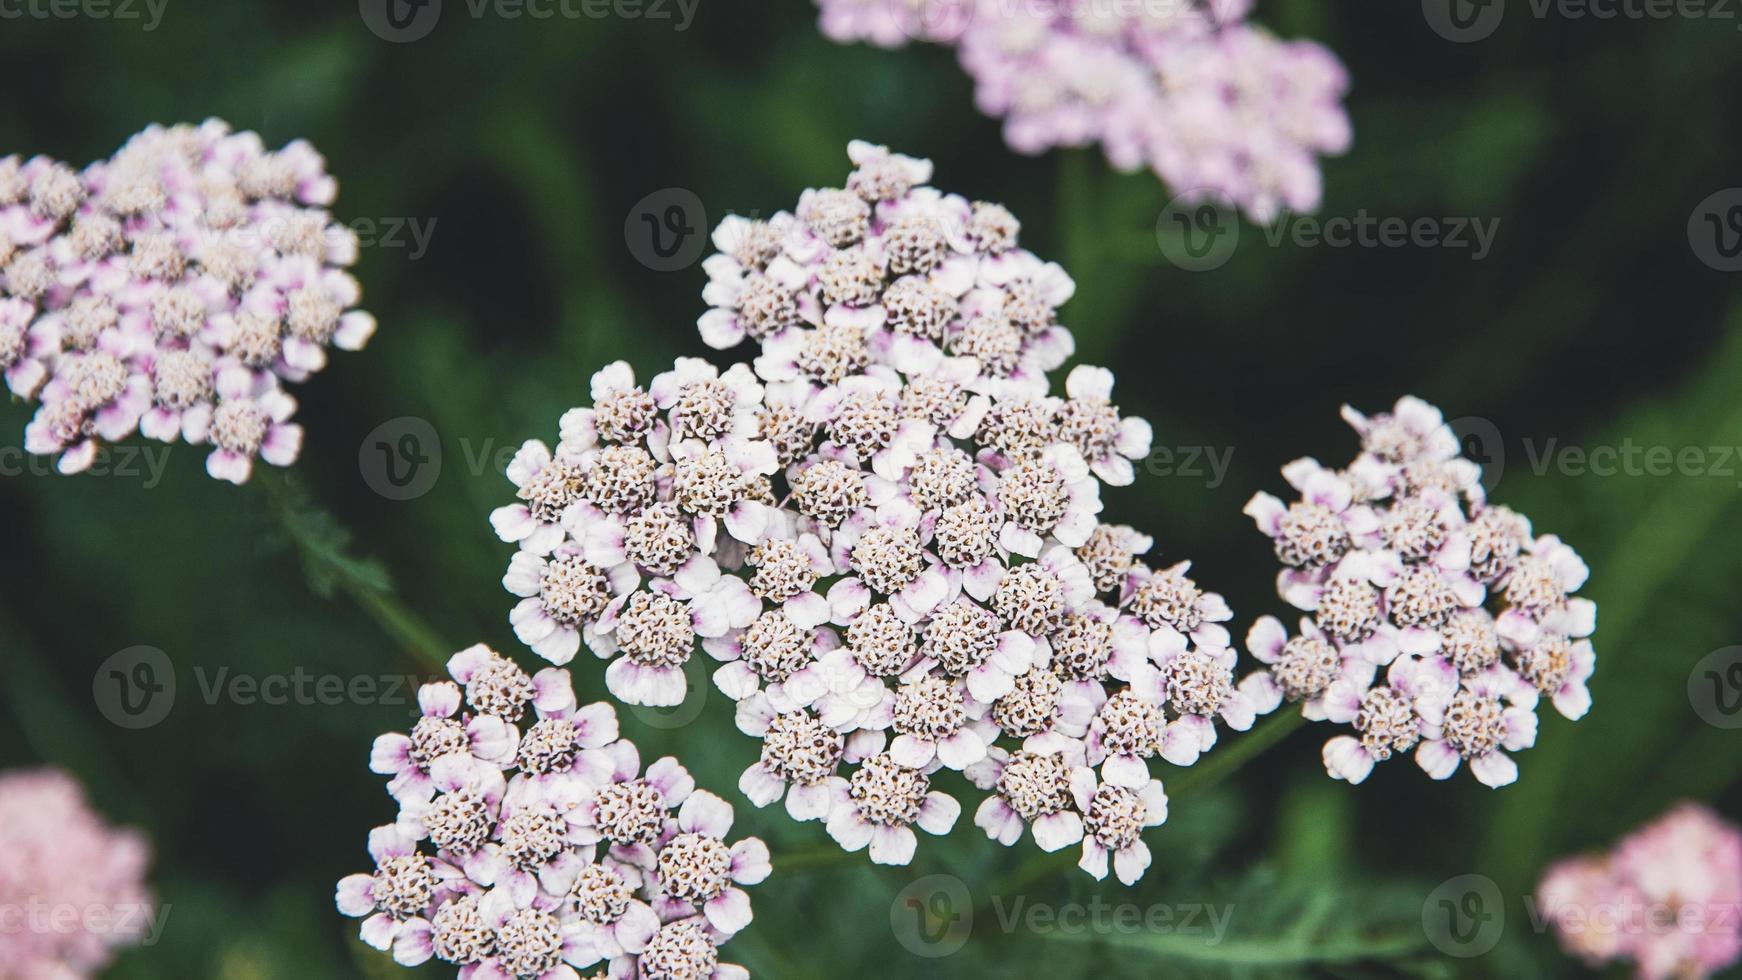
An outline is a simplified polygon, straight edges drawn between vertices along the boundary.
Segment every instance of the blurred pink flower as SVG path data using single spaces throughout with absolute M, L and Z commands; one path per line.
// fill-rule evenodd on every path
M 23 912 L 23 918 L 0 930 L 0 976 L 20 980 L 74 980 L 92 976 L 110 963 L 116 950 L 150 939 L 156 918 L 144 878 L 149 859 L 149 845 L 137 831 L 113 828 L 88 807 L 82 788 L 71 776 L 53 769 L 0 774 L 0 908 Z
M 1337 57 L 1311 41 L 1284 41 L 1246 21 L 1250 0 L 818 0 L 821 32 L 838 43 L 866 42 L 889 49 L 916 40 L 955 46 L 964 69 L 974 78 L 978 108 L 1004 120 L 1005 141 L 1019 153 L 1039 153 L 1052 148 L 1100 144 L 1112 164 L 1125 171 L 1147 167 L 1183 197 L 1232 201 L 1256 221 L 1269 222 L 1286 210 L 1312 211 L 1322 197 L 1318 157 L 1346 152 L 1353 134 L 1342 100 L 1350 81 Z
M 1553 924 L 1565 950 L 1593 966 L 1616 960 L 1631 960 L 1641 980 L 1698 980 L 1725 969 L 1742 957 L 1742 926 L 1736 919 L 1742 908 L 1742 831 L 1700 804 L 1684 803 L 1624 838 L 1608 854 L 1570 858 L 1547 869 L 1535 896 L 1543 917 Z

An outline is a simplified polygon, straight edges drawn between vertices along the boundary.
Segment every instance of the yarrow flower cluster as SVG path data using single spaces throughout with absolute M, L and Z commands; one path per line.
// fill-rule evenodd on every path
M 138 832 L 113 828 L 89 808 L 83 790 L 71 776 L 56 770 L 14 771 L 0 776 L 0 907 L 19 915 L 0 930 L 0 977 L 78 980 L 94 976 L 112 961 L 116 951 L 143 941 L 154 918 L 151 896 L 144 881 L 150 855 L 147 843 Z M 30 916 L 48 916 L 37 922 Z
M 1537 900 L 1546 919 L 1552 923 L 1564 949 L 1595 969 L 1613 961 L 1632 960 L 1640 980 L 1701 980 L 1735 964 L 1742 954 L 1742 831 L 1699 804 L 1680 805 L 1622 840 L 1610 853 L 1569 858 L 1549 868 L 1538 887 Z
M 382 735 L 374 745 L 371 768 L 392 778 L 387 788 L 400 806 L 396 821 L 371 831 L 368 846 L 376 868 L 339 881 L 335 899 L 341 913 L 362 919 L 361 938 L 407 967 L 438 959 L 469 980 L 579 980 L 581 974 L 654 980 L 743 980 L 749 971 L 719 960 L 719 947 L 753 919 L 746 887 L 770 874 L 769 850 L 756 838 L 728 841 L 734 810 L 723 799 L 700 788 L 676 758 L 662 758 L 643 769 L 636 746 L 619 737 L 617 716 L 608 703 L 578 706 L 567 671 L 551 667 L 530 676 L 508 659 L 479 644 L 455 655 L 447 665 L 452 680 L 427 684 L 418 691 L 421 716 L 409 734 Z
M 1036 154 L 1055 147 L 1100 144 L 1112 164 L 1127 171 L 1147 167 L 1179 193 L 1234 202 L 1256 221 L 1269 222 L 1286 209 L 1305 211 L 1317 208 L 1322 192 L 1317 156 L 1342 154 L 1351 142 L 1351 127 L 1341 101 L 1349 85 L 1346 71 L 1332 53 L 1310 41 L 1283 41 L 1246 20 L 1252 0 L 818 0 L 821 31 L 832 40 L 897 47 L 915 39 L 952 46 L 975 83 L 977 107 L 1004 120 L 1005 141 L 1018 152 Z
M 1055 396 L 1047 379 L 1074 348 L 1057 312 L 1074 287 L 1066 272 L 1018 246 L 1019 223 L 1006 209 L 929 188 L 931 163 L 854 142 L 846 187 L 806 190 L 796 209 L 761 221 L 729 216 L 715 232 L 700 333 L 716 349 L 754 340 L 758 356 L 724 371 L 688 358 L 641 386 L 626 363 L 610 364 L 592 378 L 592 406 L 567 413 L 556 448 L 529 441 L 508 471 L 521 499 L 491 517 L 501 537 L 520 544 L 503 584 L 521 599 L 510 617 L 522 641 L 559 664 L 584 644 L 606 659 L 608 689 L 631 705 L 677 705 L 687 690 L 683 669 L 697 644 L 717 663 L 713 683 L 738 703 L 737 725 L 763 745 L 739 786 L 757 806 L 782 800 L 794 819 L 822 821 L 839 844 L 886 864 L 907 864 L 917 847 L 914 828 L 942 834 L 956 823 L 962 804 L 931 783 L 939 769 L 961 770 L 987 794 L 974 819 L 991 837 L 1012 845 L 1028 826 L 1047 851 L 1082 844 L 1084 869 L 1133 882 L 1150 862 L 1140 831 L 1165 819 L 1167 802 L 1150 760 L 1189 765 L 1216 742 L 1216 718 L 1237 730 L 1251 726 L 1257 706 L 1235 676 L 1226 602 L 1190 579 L 1186 562 L 1156 571 L 1142 564 L 1150 538 L 1100 521 L 1102 485 L 1127 485 L 1150 448 L 1150 426 L 1113 405 L 1111 371 L 1077 366 Z
M 1311 458 L 1296 460 L 1282 470 L 1300 498 L 1289 502 L 1259 492 L 1245 510 L 1272 540 L 1281 564 L 1278 593 L 1305 614 L 1293 635 L 1273 616 L 1257 620 L 1246 639 L 1249 652 L 1271 667 L 1251 688 L 1267 707 L 1298 701 L 1306 718 L 1353 726 L 1354 734 L 1334 737 L 1324 746 L 1324 763 L 1333 777 L 1359 784 L 1378 763 L 1408 751 L 1433 779 L 1447 779 L 1467 760 L 1476 779 L 1492 787 L 1508 785 L 1519 773 L 1511 754 L 1535 744 L 1538 702 L 1546 697 L 1565 718 L 1578 720 L 1591 706 L 1587 683 L 1594 669 L 1595 603 L 1574 595 L 1589 575 L 1575 550 L 1553 535 L 1536 535 L 1524 516 L 1486 500 L 1479 465 L 1461 456 L 1459 441 L 1437 407 L 1407 396 L 1388 413 L 1368 417 L 1345 406 L 1343 416 L 1361 437 L 1362 452 L 1343 470 L 1327 469 Z
M 114 156 L 78 171 L 48 158 L 0 158 L 0 364 L 12 393 L 40 404 L 24 435 L 28 452 L 57 456 L 61 473 L 76 473 L 91 467 L 100 446 L 133 436 L 212 447 L 206 467 L 214 478 L 242 483 L 257 457 L 280 467 L 296 460 L 303 436 L 284 382 L 300 382 L 326 366 L 327 348 L 360 349 L 376 329 L 374 317 L 355 309 L 361 287 L 345 269 L 358 258 L 357 237 L 326 212 L 338 189 L 319 154 L 303 140 L 270 152 L 258 135 L 212 120 L 198 126 L 151 127 L 132 137 Z

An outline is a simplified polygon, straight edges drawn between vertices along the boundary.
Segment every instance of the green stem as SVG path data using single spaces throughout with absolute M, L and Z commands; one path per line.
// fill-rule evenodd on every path
M 1169 799 L 1175 801 L 1192 794 L 1204 792 L 1225 780 L 1249 761 L 1281 741 L 1306 723 L 1304 717 L 1293 706 L 1285 705 L 1279 712 L 1271 715 L 1225 749 L 1210 755 L 1206 761 L 1185 771 L 1182 775 L 1166 783 Z
M 344 591 L 377 625 L 407 653 L 432 670 L 442 673 L 454 648 L 420 616 L 398 599 L 389 576 L 379 562 L 354 558 L 341 550 L 349 544 L 350 534 L 339 527 L 333 517 L 312 504 L 305 489 L 292 477 L 260 467 L 251 482 L 262 487 L 272 514 L 291 545 L 299 552 L 313 591 L 325 598 L 335 589 Z
M 1080 935 L 1060 932 L 1055 935 L 1059 940 L 1095 943 L 1153 953 L 1164 957 L 1231 966 L 1272 967 L 1336 964 L 1395 958 L 1423 952 L 1427 944 L 1425 937 L 1418 934 L 1386 939 L 1325 943 L 1287 939 L 1224 940 L 1212 946 L 1193 936 L 1144 934 L 1126 935 L 1119 933 Z
M 422 663 L 437 672 L 445 674 L 448 660 L 454 651 L 452 646 L 441 639 L 432 627 L 403 604 L 392 594 L 375 590 L 357 589 L 351 591 L 352 598 L 385 632 Z

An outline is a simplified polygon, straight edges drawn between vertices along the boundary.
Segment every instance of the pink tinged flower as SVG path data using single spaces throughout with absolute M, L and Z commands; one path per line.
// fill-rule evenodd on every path
M 444 861 L 431 859 L 417 852 L 417 841 L 394 825 L 375 828 L 369 835 L 369 851 L 377 866 L 375 873 L 350 875 L 338 883 L 335 899 L 338 910 L 344 915 L 363 919 L 360 936 L 368 945 L 383 951 L 392 950 L 397 961 L 406 966 L 417 966 L 433 955 L 426 943 L 429 911 L 446 896 L 462 893 L 469 887 L 461 870 Z
M 1049 853 L 1080 842 L 1085 834 L 1081 815 L 1072 809 L 1073 801 L 1068 789 L 1071 761 L 1058 751 L 1027 751 L 1014 754 L 995 748 L 989 757 L 966 771 L 977 787 L 993 791 L 976 810 L 975 823 L 993 839 L 1009 847 L 1020 839 L 1024 826 L 1032 822 L 1036 844 Z
M 749 838 L 732 845 L 724 843 L 732 822 L 732 808 L 723 800 L 704 790 L 692 793 L 677 812 L 676 835 L 662 843 L 658 861 L 659 904 L 663 906 L 662 918 L 673 919 L 695 914 L 696 906 L 722 940 L 748 926 L 752 917 L 749 896 L 739 885 L 753 885 L 765 879 L 771 870 L 767 848 L 759 839 Z
M 1136 788 L 1098 782 L 1093 769 L 1080 767 L 1071 770 L 1070 791 L 1078 811 L 1084 815 L 1083 851 L 1078 866 L 1099 880 L 1108 874 L 1109 857 L 1118 879 L 1128 886 L 1141 878 L 1151 861 L 1149 849 L 1140 837 L 1144 829 L 1164 823 L 1167 817 L 1167 799 L 1159 780 L 1151 780 Z
M 844 754 L 845 740 L 810 713 L 792 706 L 778 711 L 767 697 L 757 696 L 738 703 L 737 726 L 742 732 L 763 741 L 762 758 L 743 772 L 738 786 L 757 807 L 767 806 L 785 795 L 787 814 L 800 822 L 827 818 L 832 800 L 829 782 L 835 775 Z
M 1133 482 L 1135 475 L 1132 463 L 1148 456 L 1151 450 L 1152 429 L 1147 421 L 1137 418 L 1121 418 L 1111 403 L 1114 374 L 1106 368 L 1079 365 L 1067 375 L 1065 387 L 1070 400 L 1065 410 L 1070 424 L 1070 434 L 1077 442 L 1077 448 L 1088 461 L 1097 477 L 1111 486 L 1126 486 Z
M 514 484 L 522 502 L 497 508 L 490 515 L 491 524 L 503 541 L 517 543 L 525 550 L 537 555 L 547 555 L 564 540 L 563 518 L 568 509 L 581 501 L 578 473 L 570 469 L 570 465 L 553 458 L 548 447 L 540 440 L 529 440 L 516 452 L 507 469 L 507 477 Z
M 33 903 L 46 909 L 103 907 L 113 913 L 101 924 L 86 915 L 48 927 L 22 928 L 19 921 L 0 933 L 0 968 L 9 976 L 77 979 L 97 975 L 109 965 L 118 951 L 148 940 L 147 930 L 160 916 L 144 879 L 150 862 L 150 846 L 139 832 L 111 826 L 89 806 L 83 789 L 72 777 L 55 769 L 15 770 L 0 776 L 0 858 L 8 903 Z
M 761 611 L 761 604 L 742 579 L 721 574 L 718 564 L 711 559 L 699 555 L 689 559 L 670 581 L 669 594 L 688 603 L 691 612 L 692 628 L 699 638 L 718 638 L 733 630 L 749 626 Z
M 966 687 L 961 683 L 936 674 L 928 674 L 903 682 L 896 691 L 892 722 L 897 734 L 889 746 L 890 758 L 909 768 L 925 770 L 935 761 L 946 768 L 961 770 L 986 758 L 990 737 L 997 734 L 989 724 L 977 724 L 971 719 Z
M 571 542 L 556 547 L 545 557 L 530 549 L 515 552 L 502 582 L 505 589 L 522 600 L 511 610 L 509 619 L 518 638 L 541 657 L 560 666 L 572 660 L 584 640 L 589 640 L 612 605 L 639 587 L 640 578 L 632 565 L 620 564 L 606 571 L 586 560 L 578 546 Z
M 652 907 L 634 896 L 641 888 L 644 876 L 640 869 L 607 858 L 581 868 L 569 895 L 577 916 L 564 924 L 571 933 L 571 941 L 565 944 L 564 962 L 582 970 L 599 962 L 642 953 L 661 925 L 659 917 Z
M 900 7 L 884 0 L 817 0 L 820 8 L 819 28 L 823 34 L 832 40 L 842 43 L 862 41 L 884 48 L 894 48 L 906 45 L 913 37 L 905 28 Z
M 1357 784 L 1363 782 L 1371 772 L 1376 760 L 1361 744 L 1359 740 L 1350 736 L 1336 736 L 1326 743 L 1321 753 L 1328 773 L 1334 778 Z
M 950 831 L 960 814 L 960 804 L 948 795 L 929 789 L 929 778 L 919 771 L 903 767 L 887 756 L 875 756 L 865 760 L 850 779 L 831 779 L 833 799 L 826 826 L 830 836 L 850 852 L 868 848 L 872 862 L 877 864 L 904 865 L 911 861 L 917 842 L 912 826 L 940 835 Z
M 1437 461 L 1449 460 L 1459 455 L 1460 443 L 1439 409 L 1414 396 L 1404 396 L 1397 401 L 1390 413 L 1368 417 L 1346 404 L 1341 409 L 1342 418 L 1362 437 L 1364 449 L 1381 458 L 1400 463 L 1418 460 Z
M 371 757 L 371 771 L 394 777 L 388 789 L 400 801 L 415 797 L 426 797 L 443 781 L 463 782 L 481 765 L 497 770 L 512 762 L 518 745 L 518 732 L 501 717 L 483 714 L 462 721 L 460 688 L 451 682 L 445 681 L 423 685 L 418 692 L 420 718 L 410 734 L 390 733 L 376 738 Z
M 822 724 L 844 734 L 858 729 L 887 727 L 895 698 L 882 681 L 866 672 L 849 649 L 843 647 L 822 652 L 813 662 L 789 677 L 776 696 L 788 700 L 792 706 L 813 708 Z
M 261 392 L 255 387 L 252 394 L 247 381 L 234 372 L 221 372 L 218 381 L 219 398 L 207 431 L 207 436 L 214 449 L 207 459 L 207 472 L 215 478 L 238 484 L 246 481 L 251 473 L 253 459 L 260 458 L 273 465 L 289 466 L 300 452 L 303 434 L 301 426 L 289 422 L 297 407 L 293 398 L 273 385 Z

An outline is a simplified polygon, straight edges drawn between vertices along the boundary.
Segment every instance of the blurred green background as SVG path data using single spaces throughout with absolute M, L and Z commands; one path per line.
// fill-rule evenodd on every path
M 366 866 L 365 833 L 395 812 L 367 761 L 372 736 L 407 726 L 406 704 L 246 705 L 202 691 L 219 673 L 355 677 L 423 672 L 418 660 L 351 601 L 311 591 L 340 575 L 368 585 L 384 572 L 452 650 L 481 639 L 533 666 L 510 632 L 500 578 L 509 556 L 485 516 L 511 495 L 498 458 L 527 437 L 549 438 L 597 366 L 627 356 L 645 377 L 677 354 L 699 354 L 700 265 L 662 272 L 637 262 L 624 233 L 639 200 L 665 188 L 688 188 L 718 217 L 791 208 L 803 187 L 839 185 L 855 136 L 935 159 L 941 188 L 1006 203 L 1024 222 L 1023 243 L 1070 270 L 1080 289 L 1064 312 L 1085 361 L 1115 365 L 1123 407 L 1155 422 L 1157 446 L 1233 452 L 1224 478 L 1181 466 L 1108 494 L 1110 514 L 1156 534 L 1161 559 L 1185 558 L 1235 606 L 1237 636 L 1257 614 L 1278 612 L 1270 547 L 1239 510 L 1294 455 L 1347 459 L 1356 447 L 1335 411 L 1344 400 L 1371 411 L 1416 392 L 1470 423 L 1507 465 L 1494 494 L 1583 552 L 1600 612 L 1594 711 L 1576 726 L 1544 709 L 1540 745 L 1520 757 L 1521 782 L 1495 793 L 1467 776 L 1437 785 L 1403 760 L 1356 789 L 1325 778 L 1317 754 L 1328 728 L 1300 730 L 1220 785 L 1175 801 L 1171 821 L 1148 836 L 1157 862 L 1136 889 L 1032 865 L 1033 846 L 996 847 L 964 818 L 947 840 L 924 839 L 911 869 L 836 860 L 822 828 L 749 807 L 734 786 L 756 752 L 716 693 L 692 723 L 624 714 L 647 759 L 675 752 L 776 851 L 776 875 L 753 892 L 757 923 L 725 949 L 760 976 L 1574 976 L 1583 973 L 1531 924 L 1524 899 L 1546 861 L 1607 843 L 1682 797 L 1742 810 L 1742 732 L 1705 725 L 1688 704 L 1689 670 L 1708 653 L 1742 641 L 1742 463 L 1710 453 L 1711 473 L 1599 476 L 1531 465 L 1545 447 L 1742 445 L 1742 279 L 1706 267 L 1689 245 L 1688 217 L 1709 194 L 1742 182 L 1737 106 L 1742 40 L 1733 19 L 1572 20 L 1516 3 L 1491 39 L 1461 46 L 1434 34 L 1414 1 L 1262 0 L 1261 20 L 1332 46 L 1353 72 L 1354 151 L 1326 165 L 1323 216 L 1499 220 L 1494 249 L 1273 247 L 1249 224 L 1225 267 L 1193 274 L 1168 264 L 1155 235 L 1169 192 L 1148 175 L 1115 175 L 1093 150 L 1024 158 L 1007 151 L 947 49 L 839 47 L 818 36 L 809 2 L 702 2 L 688 31 L 649 18 L 476 18 L 455 0 L 428 38 L 393 45 L 368 30 L 356 3 L 167 0 L 160 20 L 0 19 L 0 150 L 83 162 L 106 155 L 143 124 L 222 117 L 276 145 L 306 136 L 341 179 L 338 218 L 424 227 L 428 243 L 367 246 L 358 270 L 381 333 L 298 391 L 308 438 L 296 475 L 334 524 L 294 511 L 313 581 L 263 490 L 207 480 L 201 451 L 175 448 L 163 476 L 56 478 L 7 454 L 0 598 L 0 766 L 58 762 L 83 777 L 100 809 L 156 838 L 155 887 L 173 910 L 160 945 L 124 955 L 108 976 L 252 979 L 398 976 L 332 908 L 334 881 Z M 1221 943 L 1173 930 L 1072 936 L 1001 927 L 993 900 L 1232 907 Z M 134 732 L 107 723 L 92 698 L 94 672 L 110 654 L 142 643 L 169 653 L 180 687 L 163 723 Z M 1468 961 L 1442 956 L 1425 938 L 1421 913 L 1435 886 L 1468 873 L 1496 881 L 1506 906 L 1499 946 Z M 967 946 L 944 958 L 915 957 L 892 934 L 902 888 L 933 873 L 956 876 L 979 905 Z M 364 480 L 371 430 L 402 416 L 427 419 L 440 435 L 441 476 L 415 501 L 385 499 Z M 376 567 L 325 564 L 344 526 Z M 0 408 L 0 447 L 18 447 L 28 408 Z M 583 695 L 604 697 L 601 670 L 585 654 L 574 666 Z

